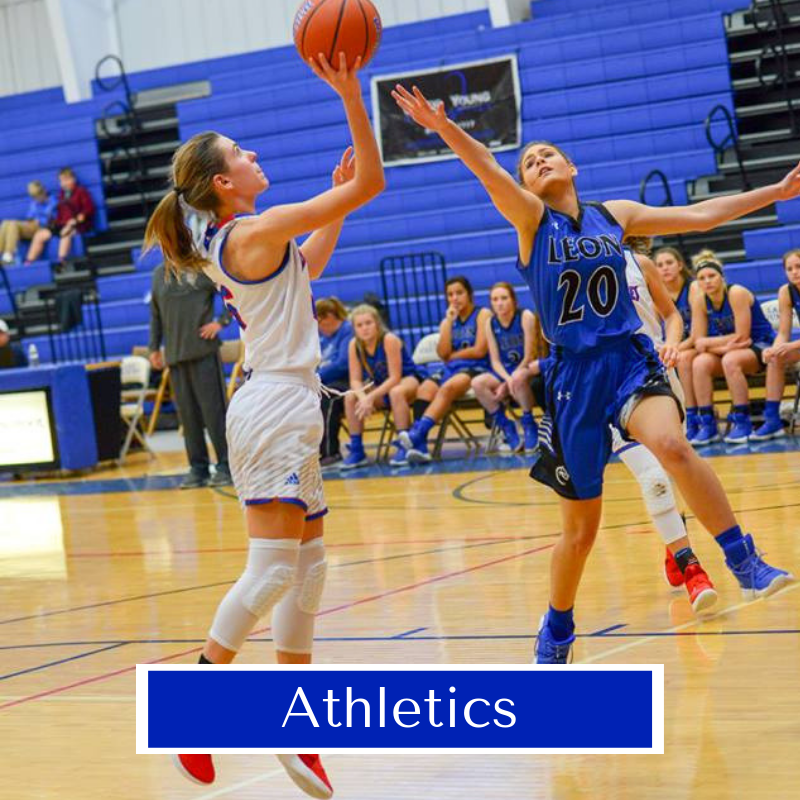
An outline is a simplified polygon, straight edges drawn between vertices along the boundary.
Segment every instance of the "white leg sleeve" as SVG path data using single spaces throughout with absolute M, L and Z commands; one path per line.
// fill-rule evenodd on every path
M 677 508 L 674 494 L 669 477 L 654 455 L 645 446 L 638 445 L 621 450 L 618 454 L 620 458 L 639 482 L 645 504 L 655 526 L 666 546 L 686 536 L 686 530 Z
M 321 535 L 301 545 L 297 571 L 294 584 L 274 608 L 272 616 L 272 633 L 276 649 L 284 652 L 298 654 L 311 654 L 313 645 L 315 616 L 320 607 L 327 567 L 324 543 Z
M 228 650 L 238 652 L 260 617 L 265 616 L 291 588 L 295 580 L 300 542 L 296 539 L 273 539 L 251 538 L 249 544 L 249 553 L 245 571 L 223 599 L 218 608 L 209 634 L 212 639 Z

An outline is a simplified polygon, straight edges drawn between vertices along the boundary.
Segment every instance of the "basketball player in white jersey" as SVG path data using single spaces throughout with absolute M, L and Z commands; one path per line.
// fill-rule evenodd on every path
M 666 545 L 665 576 L 669 584 L 676 589 L 685 584 L 694 613 L 707 613 L 714 607 L 718 598 L 716 590 L 692 551 L 683 519 L 678 510 L 672 484 L 667 474 L 656 458 L 647 448 L 635 441 L 625 441 L 620 432 L 612 426 L 612 449 L 629 469 L 639 483 L 646 506 L 656 528 Z M 677 397 L 682 399 L 683 395 L 674 367 L 677 362 L 679 344 L 683 336 L 683 321 L 663 284 L 654 264 L 646 254 L 649 249 L 647 242 L 632 239 L 626 241 L 626 278 L 632 301 L 642 322 L 640 332 L 650 337 L 667 367 L 671 386 Z
M 343 53 L 336 71 L 321 54 L 311 68 L 341 96 L 356 155 L 349 147 L 333 174 L 333 188 L 304 202 L 274 207 L 255 215 L 256 199 L 269 185 L 255 155 L 221 134 L 209 132 L 196 135 L 177 150 L 172 163 L 172 190 L 163 198 L 149 221 L 146 237 L 147 246 L 160 245 L 168 268 L 175 271 L 204 271 L 217 283 L 231 314 L 238 320 L 245 347 L 246 383 L 234 396 L 226 417 L 232 477 L 245 514 L 250 546 L 245 570 L 218 607 L 199 663 L 230 664 L 261 618 L 270 619 L 278 663 L 310 663 L 316 613 L 319 609 L 326 568 L 322 517 L 326 513 L 318 457 L 323 427 L 316 370 L 321 355 L 309 281 L 319 277 L 331 256 L 346 216 L 382 192 L 385 181 L 380 157 L 362 97 L 357 73 L 361 59 L 348 71 Z M 279 759 L 295 783 L 312 797 L 327 798 L 334 792 L 317 755 L 280 755 Z M 208 785 L 216 775 L 211 755 L 176 756 L 176 765 L 189 779 Z M 202 249 L 198 249 L 183 218 L 190 209 L 212 218 Z M 300 247 L 293 239 L 307 232 L 313 232 Z

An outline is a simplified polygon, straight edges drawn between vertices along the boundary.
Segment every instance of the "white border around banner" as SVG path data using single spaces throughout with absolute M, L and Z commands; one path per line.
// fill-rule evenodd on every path
M 434 74 L 460 68 L 484 65 L 511 60 L 513 65 L 512 76 L 517 114 L 516 144 L 493 148 L 491 152 L 500 152 L 518 149 L 522 144 L 522 99 L 518 58 L 516 53 L 512 52 L 487 59 L 441 65 L 440 67 L 425 69 L 426 68 L 382 75 L 372 75 L 370 79 L 370 87 L 373 127 L 383 166 L 387 168 L 427 163 L 458 158 L 453 151 L 439 155 L 397 160 L 387 164 L 384 159 L 377 88 L 377 81 L 399 80 L 412 75 L 423 75 Z
M 566 665 L 438 664 L 343 664 L 281 665 L 274 664 L 189 665 L 136 664 L 136 754 L 206 753 L 219 754 L 284 754 L 314 752 L 324 755 L 417 754 L 545 755 L 566 754 L 664 754 L 664 664 L 611 665 L 607 664 Z M 298 743 L 293 746 L 279 749 L 247 748 L 185 748 L 180 750 L 165 748 L 149 748 L 147 742 L 148 720 L 148 672 L 155 671 L 217 670 L 222 671 L 284 671 L 293 669 L 307 671 L 342 672 L 394 671 L 398 672 L 421 671 L 449 672 L 472 671 L 511 671 L 544 672 L 549 671 L 596 672 L 611 671 L 650 672 L 652 677 L 652 747 L 648 748 L 377 748 L 319 748 Z

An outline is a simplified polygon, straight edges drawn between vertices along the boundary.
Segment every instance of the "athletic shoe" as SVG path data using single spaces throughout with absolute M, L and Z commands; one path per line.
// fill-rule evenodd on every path
M 315 754 L 300 754 L 296 755 L 277 755 L 278 759 L 296 785 L 310 797 L 317 798 L 324 800 L 333 796 L 333 789 L 322 765 L 319 756 Z
M 667 547 L 664 565 L 664 576 L 669 586 L 674 589 L 678 589 L 684 585 L 685 581 L 685 576 L 681 571 L 671 551 Z
M 202 474 L 192 471 L 186 475 L 181 483 L 179 488 L 183 490 L 186 489 L 190 489 L 201 488 L 207 486 L 209 481 L 209 474 Z
M 340 464 L 343 460 L 341 453 L 334 453 L 323 457 L 320 460 L 320 467 L 324 469 L 325 468 L 334 466 Z
M 395 452 L 389 460 L 389 465 L 393 467 L 399 467 L 408 466 L 409 462 L 406 450 L 402 445 L 397 443 Z
M 725 435 L 724 439 L 725 443 L 732 444 L 742 444 L 747 442 L 749 437 L 752 433 L 752 423 L 749 413 L 742 413 L 734 412 L 727 417 L 731 424 L 729 432 Z
M 369 461 L 363 448 L 353 448 L 351 446 L 348 454 L 339 465 L 339 469 L 347 471 L 369 465 Z
M 784 437 L 786 433 L 780 418 L 775 418 L 771 419 L 767 418 L 762 425 L 749 436 L 749 441 L 764 441 Z
M 691 415 L 687 415 L 686 422 L 686 439 L 691 442 L 698 434 L 700 427 L 700 417 L 696 414 Z
M 212 756 L 207 754 L 173 754 L 172 759 L 174 764 L 181 774 L 189 780 L 195 783 L 203 785 L 208 785 L 213 783 L 215 779 L 215 771 L 213 763 Z
M 520 438 L 515 421 L 507 418 L 503 419 L 501 417 L 500 424 L 503 434 L 505 443 L 508 448 L 508 452 L 513 453 L 519 452 L 523 448 L 523 444 Z
M 427 442 L 422 439 L 418 434 L 418 430 L 415 424 L 410 431 L 403 431 L 398 434 L 399 441 L 406 451 L 408 462 L 411 464 L 419 464 L 431 462 L 432 458 L 428 451 Z
M 744 538 L 744 544 L 747 555 L 741 562 L 735 564 L 731 559 L 730 552 L 741 548 L 741 544 L 737 543 L 725 548 L 726 564 L 740 584 L 744 598 L 750 600 L 771 595 L 794 580 L 793 576 L 785 571 L 771 566 L 763 561 L 760 554 L 755 547 L 752 536 L 748 533 Z
M 714 443 L 720 441 L 721 437 L 719 433 L 717 423 L 715 417 L 704 417 L 701 418 L 700 426 L 697 433 L 693 438 L 688 441 L 694 446 L 702 446 Z
M 572 658 L 572 645 L 575 640 L 575 634 L 571 635 L 568 639 L 561 641 L 554 639 L 547 623 L 547 613 L 541 617 L 539 630 L 535 643 L 535 664 L 568 664 Z
M 718 601 L 718 595 L 705 571 L 699 564 L 689 564 L 684 574 L 686 587 L 693 610 L 697 614 L 708 613 Z
M 233 482 L 231 474 L 228 468 L 222 467 L 224 468 L 217 467 L 213 475 L 207 485 L 214 487 L 220 487 L 231 486 Z
M 531 454 L 536 450 L 538 443 L 538 428 L 535 422 L 531 424 L 526 424 L 523 422 L 524 452 L 527 454 Z

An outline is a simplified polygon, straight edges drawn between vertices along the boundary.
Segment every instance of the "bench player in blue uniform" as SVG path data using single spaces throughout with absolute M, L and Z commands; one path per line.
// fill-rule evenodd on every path
M 800 250 L 795 249 L 786 253 L 782 259 L 788 282 L 779 288 L 778 303 L 780 318 L 778 335 L 772 345 L 762 353 L 767 366 L 765 421 L 750 437 L 750 441 L 761 441 L 781 437 L 785 434 L 779 411 L 784 390 L 786 366 L 800 362 L 800 340 L 791 341 L 792 322 L 794 316 L 800 326 Z
M 552 487 L 561 497 L 563 531 L 552 555 L 550 608 L 541 620 L 535 656 L 538 663 L 567 663 L 574 639 L 573 607 L 584 565 L 597 533 L 602 509 L 602 480 L 611 445 L 610 424 L 650 449 L 675 481 L 691 509 L 723 549 L 727 563 L 748 598 L 772 593 L 792 579 L 788 574 L 763 562 L 750 535 L 742 533 L 720 482 L 708 464 L 696 454 L 685 438 L 680 402 L 674 396 L 650 339 L 638 333 L 641 326 L 625 282 L 625 258 L 622 243 L 625 236 L 652 236 L 709 229 L 781 200 L 800 195 L 800 164 L 780 183 L 742 194 L 715 198 L 692 206 L 653 208 L 628 200 L 581 204 L 573 181 L 579 170 L 561 150 L 549 142 L 534 142 L 523 148 L 517 181 L 500 166 L 488 149 L 447 118 L 443 104 L 435 110 L 416 87 L 410 92 L 398 84 L 393 94 L 400 108 L 420 125 L 437 132 L 481 182 L 500 213 L 514 226 L 518 237 L 518 267 L 529 286 L 547 339 L 554 345 L 544 373 L 549 411 L 540 426 L 540 449 L 531 473 L 535 479 Z
M 691 298 L 700 290 L 682 253 L 674 247 L 663 247 L 656 250 L 653 257 L 656 268 L 683 320 L 683 339 L 679 347 L 678 361 L 676 367 L 684 392 L 687 439 L 691 441 L 699 430 L 699 416 L 693 390 L 692 371 L 692 364 L 697 354 L 691 334 Z
M 726 443 L 737 444 L 745 443 L 752 432 L 747 376 L 760 372 L 764 367 L 763 353 L 774 341 L 775 333 L 756 298 L 746 287 L 726 284 L 722 265 L 712 251 L 702 251 L 696 258 L 697 283 L 702 291 L 692 298 L 692 335 L 698 354 L 693 361 L 693 384 L 700 415 L 700 427 L 691 444 L 701 446 L 717 441 L 720 437 L 712 403 L 714 377 L 725 376 L 731 394 L 733 408 L 729 418 L 731 426 L 724 439 Z
M 519 309 L 515 292 L 510 283 L 498 282 L 493 285 L 490 291 L 492 315 L 486 322 L 486 334 L 491 370 L 472 379 L 472 387 L 480 403 L 495 420 L 503 433 L 508 450 L 513 453 L 523 449 L 527 452 L 533 452 L 537 443 L 537 427 L 533 417 L 534 392 L 530 380 L 531 376 L 539 374 L 536 334 L 538 325 L 534 315 L 529 309 Z M 520 439 L 515 421 L 506 416 L 504 402 L 510 398 L 516 400 L 522 410 L 523 439 Z M 526 379 L 514 381 L 515 373 L 518 377 L 524 371 Z

